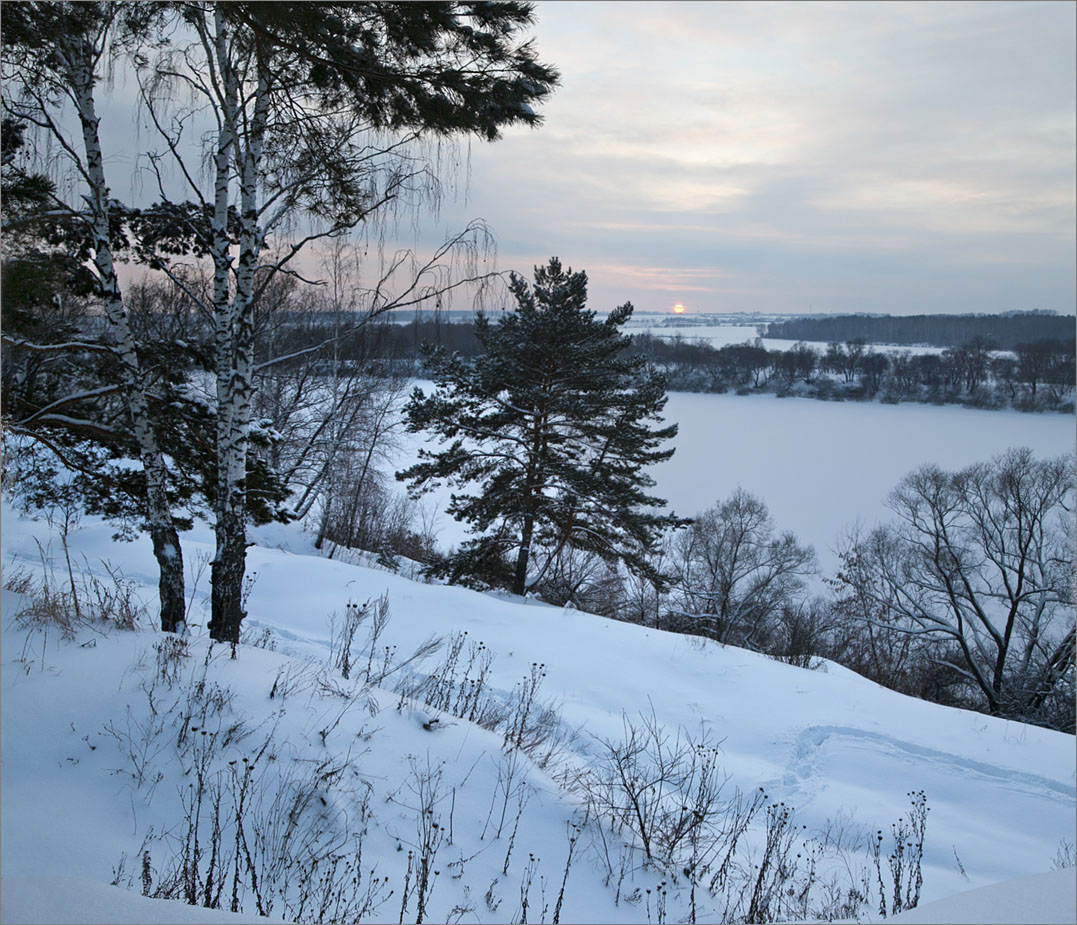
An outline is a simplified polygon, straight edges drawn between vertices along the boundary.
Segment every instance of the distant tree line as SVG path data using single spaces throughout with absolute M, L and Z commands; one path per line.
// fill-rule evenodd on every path
M 1011 350 L 1001 350 L 994 341 L 978 337 L 939 352 L 913 353 L 902 350 L 882 350 L 859 338 L 822 345 L 799 342 L 786 350 L 769 350 L 758 340 L 716 347 L 706 341 L 675 336 L 669 339 L 644 332 L 632 335 L 631 352 L 664 375 L 669 390 L 745 394 L 763 392 L 838 401 L 957 403 L 980 408 L 1016 408 L 1024 411 L 1074 411 L 1075 338 L 1043 338 L 1015 344 Z M 471 360 L 483 349 L 471 323 L 442 320 L 427 313 L 407 321 L 382 319 L 357 330 L 332 312 L 298 311 L 278 314 L 273 349 L 277 354 L 298 353 L 296 363 L 305 362 L 304 348 L 324 342 L 336 330 L 347 330 L 336 343 L 333 362 L 369 363 L 373 356 L 393 374 L 421 376 L 423 344 Z
M 333 339 L 332 360 L 324 350 L 320 352 L 322 362 L 365 363 L 375 357 L 386 370 L 409 375 L 420 374 L 423 345 L 443 348 L 450 354 L 457 353 L 466 358 L 474 358 L 482 350 L 471 317 L 466 323 L 442 320 L 437 313 L 416 313 L 409 321 L 403 322 L 399 315 L 374 319 L 363 325 L 356 325 L 354 313 L 346 310 L 339 312 L 306 305 L 293 305 L 277 313 L 271 340 L 263 339 L 255 349 L 294 355 L 294 359 L 283 363 L 301 366 L 309 361 L 308 350 L 314 351 L 329 338 Z
M 747 394 L 754 392 L 771 392 L 781 396 L 795 395 L 826 400 L 876 400 L 888 403 L 914 401 L 937 404 L 956 403 L 982 408 L 1015 408 L 1028 411 L 1056 411 L 1070 413 L 1074 410 L 1075 350 L 1073 337 L 1067 340 L 1045 338 L 1017 344 L 1012 351 L 1000 352 L 994 343 L 979 337 L 939 352 L 921 354 L 895 350 L 882 352 L 860 339 L 830 342 L 824 350 L 800 341 L 787 350 L 767 350 L 760 341 L 716 347 L 704 341 L 668 340 L 644 333 L 635 336 L 636 348 L 666 375 L 670 390 Z
M 1012 350 L 1019 344 L 1043 340 L 1073 340 L 1075 333 L 1075 316 L 1060 316 L 1050 311 L 1034 310 L 992 314 L 939 314 L 904 316 L 849 315 L 801 318 L 769 323 L 762 334 L 766 338 L 825 342 L 861 339 L 868 343 L 896 345 L 918 345 L 942 347 L 955 347 L 978 338 L 992 341 L 999 349 Z

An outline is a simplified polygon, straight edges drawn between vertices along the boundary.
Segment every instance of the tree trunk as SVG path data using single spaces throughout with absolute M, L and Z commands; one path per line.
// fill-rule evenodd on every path
M 185 605 L 184 578 L 182 554 L 178 534 L 174 525 L 151 531 L 154 554 L 159 567 L 159 593 L 161 612 L 161 630 L 168 632 L 177 632 L 185 622 Z
M 76 105 L 81 126 L 86 160 L 85 176 L 91 190 L 86 200 L 92 217 L 93 259 L 112 336 L 126 403 L 146 480 L 146 519 L 160 573 L 159 586 L 162 630 L 174 632 L 183 618 L 185 608 L 182 551 L 172 518 L 167 489 L 167 472 L 144 389 L 142 373 L 134 337 L 115 270 L 109 231 L 109 192 L 104 171 L 93 88 L 95 83 L 93 68 L 94 51 L 85 39 L 67 48 Z
M 526 591 L 526 585 L 528 562 L 534 527 L 534 520 L 533 516 L 527 516 L 524 521 L 521 543 L 517 558 L 512 591 L 516 595 L 524 595 Z
M 260 69 L 252 122 L 247 128 L 247 148 L 240 145 L 242 116 L 239 100 L 239 79 L 230 52 L 230 33 L 219 9 L 215 14 L 215 49 L 222 85 L 222 116 L 215 155 L 214 246 L 215 281 L 214 298 L 217 401 L 217 440 L 216 554 L 211 567 L 212 584 L 210 634 L 214 640 L 237 643 L 244 614 L 242 603 L 246 545 L 246 484 L 253 385 L 253 285 L 261 238 L 256 204 L 258 171 L 267 114 L 268 86 Z M 228 274 L 231 264 L 227 226 L 230 162 L 237 168 L 240 180 L 240 251 L 234 293 L 230 298 Z
M 216 526 L 216 555 L 211 564 L 211 619 L 208 627 L 211 640 L 235 644 L 239 642 L 240 628 L 245 615 L 243 607 L 243 587 L 246 545 L 244 516 L 241 512 L 218 510 Z

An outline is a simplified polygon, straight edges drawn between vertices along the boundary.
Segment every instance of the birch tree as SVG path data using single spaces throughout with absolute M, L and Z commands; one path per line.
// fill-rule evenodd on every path
M 151 538 L 160 573 L 159 587 L 162 629 L 176 630 L 184 615 L 184 586 L 181 548 L 168 497 L 168 472 L 151 409 L 143 370 L 116 271 L 112 240 L 114 204 L 106 175 L 97 107 L 101 80 L 115 46 L 131 47 L 141 42 L 153 28 L 153 10 L 142 6 L 95 3 L 12 3 L 5 6 L 3 28 L 4 110 L 8 115 L 47 134 L 61 158 L 72 168 L 79 184 L 79 198 L 68 200 L 53 192 L 52 213 L 77 222 L 86 238 L 96 292 L 108 319 L 110 336 L 105 344 L 69 344 L 77 350 L 104 349 L 114 356 L 118 390 L 122 392 L 145 480 L 145 526 Z M 114 437 L 100 423 L 63 413 L 85 396 L 74 394 L 59 398 L 35 417 L 36 428 L 22 427 L 30 436 L 41 437 L 40 426 L 52 424 Z M 72 130 L 62 114 L 64 106 L 74 115 Z M 49 351 L 64 350 L 65 344 L 49 344 Z
M 438 181 L 421 146 L 425 138 L 472 134 L 494 141 L 504 125 L 539 122 L 531 106 L 549 93 L 558 78 L 516 34 L 532 21 L 528 3 L 350 3 L 328 4 L 184 3 L 175 8 L 194 41 L 175 44 L 140 70 L 145 114 L 164 144 L 151 158 L 163 199 L 169 190 L 162 163 L 176 164 L 196 204 L 191 214 L 209 217 L 201 244 L 213 266 L 212 313 L 215 331 L 216 415 L 215 557 L 212 562 L 212 638 L 235 642 L 243 616 L 242 595 L 246 541 L 245 498 L 255 376 L 253 314 L 261 291 L 279 272 L 295 273 L 295 258 L 311 243 L 336 236 L 400 207 L 430 206 Z M 444 260 L 482 231 L 471 226 L 419 265 L 404 293 L 374 291 L 367 318 L 425 299 Z M 186 144 L 200 119 L 208 128 L 211 187 L 203 189 Z M 441 292 L 472 277 L 440 285 Z

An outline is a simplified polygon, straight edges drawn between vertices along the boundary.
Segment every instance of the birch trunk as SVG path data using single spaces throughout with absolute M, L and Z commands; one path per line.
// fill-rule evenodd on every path
M 64 51 L 68 59 L 85 152 L 85 175 L 90 190 L 85 199 L 89 209 L 93 240 L 93 260 L 114 342 L 123 392 L 131 423 L 131 431 L 137 443 L 146 481 L 146 524 L 160 572 L 159 590 L 162 630 L 174 633 L 183 621 L 185 612 L 182 550 L 172 517 L 167 491 L 167 471 L 152 420 L 135 343 L 115 269 L 109 232 L 109 192 L 105 177 L 94 95 L 94 63 L 96 56 L 87 39 L 74 41 Z
M 262 237 L 258 206 L 258 179 L 268 112 L 268 84 L 261 62 L 257 63 L 257 84 L 253 91 L 252 113 L 241 112 L 240 86 L 235 64 L 231 58 L 226 23 L 218 11 L 216 15 L 217 56 L 224 101 L 217 156 L 217 184 L 215 204 L 218 244 L 218 270 L 229 265 L 223 257 L 227 247 L 227 196 L 230 159 L 236 163 L 240 184 L 240 246 L 234 293 L 230 299 L 224 285 L 215 290 L 215 311 L 217 334 L 217 446 L 216 551 L 211 570 L 212 587 L 210 633 L 214 640 L 237 643 L 244 614 L 243 587 L 246 545 L 247 471 L 253 388 L 254 284 Z
M 226 461 L 233 418 L 232 385 L 235 351 L 231 293 L 231 260 L 228 221 L 231 162 L 236 141 L 235 135 L 238 118 L 238 82 L 229 51 L 230 35 L 225 21 L 218 10 L 215 14 L 214 48 L 218 79 L 218 142 L 214 158 L 215 176 L 213 230 L 215 356 L 217 409 L 216 440 L 215 556 L 211 563 L 211 619 L 208 627 L 212 640 L 238 642 L 238 628 L 242 618 L 242 569 L 235 575 L 236 545 L 240 546 L 239 560 L 242 564 L 245 551 L 244 536 L 237 539 L 236 529 L 228 515 L 229 478 Z

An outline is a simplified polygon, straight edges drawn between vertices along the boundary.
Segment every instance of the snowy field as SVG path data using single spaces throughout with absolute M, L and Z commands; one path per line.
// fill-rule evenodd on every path
M 676 322 L 655 322 L 647 317 L 637 322 L 631 322 L 625 327 L 628 333 L 646 332 L 664 339 L 682 338 L 686 341 L 705 341 L 715 348 L 752 342 L 759 338 L 759 325 L 727 324 L 683 324 Z M 879 353 L 941 354 L 945 348 L 932 346 L 888 345 L 870 345 L 871 351 Z M 763 337 L 760 342 L 767 349 L 773 351 L 790 349 L 799 341 Z M 828 345 L 824 342 L 808 342 L 819 354 L 825 353 Z
M 1015 446 L 1028 446 L 1040 457 L 1056 456 L 1074 450 L 1074 419 L 1069 415 L 1028 414 L 1010 410 L 984 410 L 913 403 L 891 405 L 755 395 L 745 396 L 672 392 L 664 413 L 667 422 L 680 425 L 674 457 L 651 470 L 657 484 L 654 490 L 678 515 L 691 516 L 726 498 L 739 486 L 765 500 L 779 529 L 793 531 L 801 541 L 814 545 L 823 571 L 832 571 L 838 560 L 834 551 L 842 534 L 857 522 L 867 529 L 889 516 L 884 499 L 904 475 L 930 461 L 950 470 L 985 460 Z M 437 520 L 439 543 L 448 548 L 467 537 L 459 525 L 442 514 Z M 421 435 L 407 436 L 403 460 L 423 439 Z M 450 491 L 443 490 L 431 495 L 435 506 L 445 507 Z

